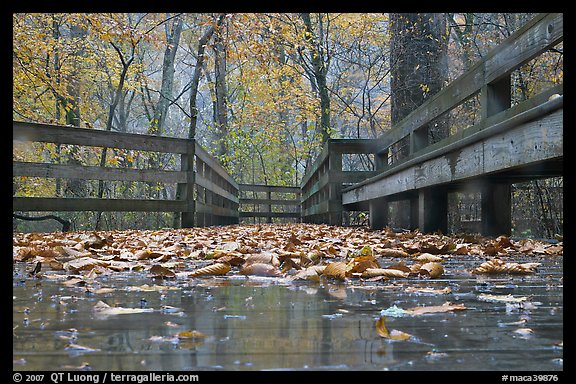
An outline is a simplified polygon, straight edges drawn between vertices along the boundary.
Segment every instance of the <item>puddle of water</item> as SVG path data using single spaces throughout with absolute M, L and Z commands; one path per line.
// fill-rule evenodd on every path
M 96 278 L 89 291 L 84 287 L 68 286 L 62 282 L 31 278 L 17 271 L 13 280 L 13 350 L 14 370 L 51 370 L 74 369 L 110 370 L 290 370 L 311 369 L 353 370 L 563 370 L 563 298 L 561 281 L 562 263 L 552 260 L 539 276 L 489 278 L 481 276 L 459 275 L 436 280 L 393 281 L 370 283 L 295 282 L 266 278 L 198 278 L 190 280 L 154 280 L 137 273 Z M 386 316 L 386 327 L 411 334 L 408 340 L 391 340 L 380 337 L 374 325 L 383 309 L 441 305 L 447 301 L 465 305 L 467 309 L 462 311 L 411 316 Z M 113 307 L 152 310 L 142 313 L 96 316 L 93 308 L 101 301 Z M 481 294 L 524 296 L 530 299 L 521 303 L 491 302 L 478 299 Z M 432 294 L 404 291 L 408 287 L 439 289 L 453 288 L 450 294 Z M 188 331 L 199 337 L 177 337 Z

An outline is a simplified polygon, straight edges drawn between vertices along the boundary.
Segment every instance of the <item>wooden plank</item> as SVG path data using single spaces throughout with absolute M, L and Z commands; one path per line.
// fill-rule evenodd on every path
M 138 150 L 171 153 L 186 153 L 190 141 L 185 139 L 165 137 L 141 134 L 125 133 L 92 129 L 55 125 L 23 122 L 19 121 L 13 121 L 13 140 L 20 141 L 29 141 L 88 146 L 114 148 Z
M 252 212 L 240 211 L 239 213 L 240 217 L 246 218 L 247 217 L 268 217 L 275 218 L 273 217 L 282 218 L 300 218 L 301 216 L 300 212 Z
M 328 158 L 330 153 L 330 145 L 331 139 L 323 144 L 323 147 L 321 152 L 312 165 L 308 172 L 304 176 L 301 182 L 300 187 L 304 190 L 311 177 L 316 173 L 317 173 L 319 169 Z
M 238 200 L 240 204 L 248 204 L 271 205 L 277 205 L 296 206 L 300 205 L 300 200 L 290 199 L 291 200 L 285 199 L 287 200 L 277 199 L 256 199 L 246 198 L 242 198 Z
M 196 174 L 195 179 L 195 183 L 200 186 L 214 193 L 223 197 L 228 200 L 233 202 L 237 204 L 240 203 L 238 197 L 219 186 L 215 184 L 203 176 Z
M 196 151 L 195 153 L 198 158 L 221 177 L 233 186 L 234 189 L 238 189 L 238 185 L 236 182 L 228 173 L 222 166 L 217 159 L 210 155 L 206 150 L 196 143 Z
M 105 180 L 110 181 L 119 180 L 126 181 L 149 182 L 172 183 L 184 183 L 186 180 L 186 173 L 181 171 L 157 170 L 125 168 L 114 168 L 94 166 L 85 166 L 69 164 L 57 164 L 43 163 L 23 162 L 13 161 L 13 176 L 21 176 L 51 178 L 81 179 L 86 180 Z
M 216 216 L 233 217 L 238 217 L 238 210 L 203 203 L 196 201 L 196 213 L 207 214 Z
M 407 167 L 386 173 L 386 177 L 379 177 L 347 189 L 343 194 L 343 204 L 350 204 L 417 189 L 479 177 L 483 177 L 488 174 L 516 169 L 520 170 L 524 167 L 530 167 L 534 172 L 533 165 L 563 158 L 563 109 L 558 109 L 538 119 L 531 119 L 505 130 L 497 125 L 478 133 L 483 135 L 481 140 L 461 140 L 458 147 L 454 147 L 452 152 L 442 154 L 438 156 L 414 159 L 422 161 L 409 162 Z
M 330 149 L 331 153 L 348 154 L 370 154 L 375 153 L 378 149 L 374 140 L 375 139 L 336 139 L 332 138 L 334 139 L 329 139 L 331 148 Z
M 252 192 L 260 192 L 283 193 L 291 193 L 299 195 L 301 191 L 300 187 L 296 186 L 286 186 L 264 185 L 240 184 L 238 183 L 239 191 Z
M 128 199 L 108 199 L 86 198 L 60 198 L 38 197 L 13 197 L 13 211 L 102 211 L 133 212 L 180 212 L 186 210 L 188 204 L 184 201 L 174 200 L 150 200 Z
M 422 162 L 462 148 L 476 141 L 482 140 L 490 136 L 503 132 L 526 122 L 539 119 L 548 114 L 563 108 L 563 96 L 550 100 L 532 108 L 528 109 L 486 128 L 483 122 L 479 123 L 480 128 L 476 125 L 468 128 L 459 135 L 454 135 L 426 148 L 416 155 L 410 157 L 404 161 L 387 168 L 382 172 L 375 176 L 359 183 L 352 187 L 345 188 L 344 192 L 363 185 L 372 183 L 379 179 L 384 178 L 394 173 Z M 503 112 L 503 116 L 508 116 Z

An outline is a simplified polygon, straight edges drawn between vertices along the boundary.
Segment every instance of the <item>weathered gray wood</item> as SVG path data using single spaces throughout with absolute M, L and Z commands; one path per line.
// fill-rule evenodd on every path
M 563 158 L 563 109 L 541 108 L 542 106 L 533 109 L 540 114 L 544 111 L 549 112 L 536 119 L 536 115 L 530 114 L 530 119 L 513 118 L 478 132 L 440 150 L 413 159 L 393 169 L 343 191 L 343 204 L 349 204 L 444 183 L 451 182 L 522 167 L 541 162 Z M 544 103 L 558 107 L 563 105 L 560 98 Z
M 265 192 L 288 193 L 293 193 L 299 196 L 301 191 L 300 187 L 292 186 L 286 186 L 264 185 L 239 184 L 239 191 L 248 192 Z
M 200 186 L 207 189 L 207 190 L 235 203 L 239 203 L 239 198 L 235 195 L 229 192 L 216 184 L 205 177 L 198 174 L 195 177 L 195 183 Z
M 29 141 L 101 147 L 138 150 L 171 153 L 187 153 L 187 148 L 189 144 L 188 140 L 183 139 L 140 134 L 126 133 L 64 126 L 13 121 L 13 140 L 20 141 Z
M 264 212 L 244 211 L 240 211 L 239 213 L 240 217 L 244 218 L 251 217 L 255 217 L 276 218 L 300 218 L 300 212 Z
M 55 164 L 45 163 L 19 162 L 15 161 L 13 164 L 12 176 L 21 176 L 51 178 L 81 179 L 88 180 L 103 180 L 112 181 L 116 180 L 127 181 L 150 182 L 173 183 L 182 183 L 186 181 L 186 177 L 185 172 L 180 171 L 158 170 L 126 168 L 114 168 L 94 166 L 85 166 L 70 164 Z
M 59 198 L 37 197 L 13 197 L 13 211 L 95 211 L 142 212 L 180 212 L 185 211 L 187 205 L 186 201 L 172 200 L 150 200 L 128 199 L 108 199 L 86 198 Z
M 448 208 L 447 191 L 445 188 L 436 186 L 437 187 L 425 188 L 419 189 L 418 208 L 418 227 L 422 232 L 427 233 L 436 231 L 440 231 L 443 233 L 447 233 L 448 222 L 447 219 Z
M 198 144 L 196 144 L 196 150 L 195 155 L 203 162 L 212 170 L 225 180 L 232 185 L 234 189 L 238 190 L 238 185 L 235 180 L 231 177 L 218 161 L 217 159 L 216 159 L 207 152 Z
M 278 205 L 297 206 L 300 204 L 300 200 L 292 199 L 285 199 L 287 200 L 279 199 L 268 199 L 248 198 L 240 198 L 239 201 L 240 204 L 246 204 L 269 205 Z
M 512 227 L 512 204 L 511 183 L 483 183 L 481 189 L 481 208 L 482 212 L 481 217 L 481 230 L 483 234 L 488 236 L 511 235 Z
M 388 203 L 387 198 L 383 198 L 373 199 L 369 201 L 369 224 L 371 229 L 381 229 L 385 228 L 388 224 Z
M 196 213 L 200 213 L 218 216 L 239 217 L 238 210 L 217 206 L 196 201 Z

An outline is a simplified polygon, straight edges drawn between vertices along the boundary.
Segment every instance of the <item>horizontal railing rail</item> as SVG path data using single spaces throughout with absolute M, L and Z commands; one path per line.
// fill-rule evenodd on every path
M 300 220 L 301 213 L 300 209 L 301 199 L 300 201 L 301 191 L 300 187 L 290 186 L 239 184 L 239 189 L 241 197 L 239 200 L 240 206 L 239 216 L 242 218 L 265 218 L 268 223 L 273 222 L 273 218 L 290 219 L 295 219 Z M 260 197 L 263 193 L 265 197 Z
M 56 211 L 141 212 L 180 212 L 182 226 L 227 224 L 238 222 L 238 185 L 214 157 L 210 155 L 194 140 L 140 134 L 124 133 L 55 125 L 13 121 L 13 141 L 36 142 L 119 149 L 180 154 L 180 170 L 152 169 L 139 169 L 131 167 L 116 167 L 73 164 L 61 164 L 37 162 L 13 161 L 13 177 L 30 177 L 114 181 L 130 181 L 152 183 L 177 184 L 176 199 L 142 199 L 81 197 L 13 196 L 13 211 Z

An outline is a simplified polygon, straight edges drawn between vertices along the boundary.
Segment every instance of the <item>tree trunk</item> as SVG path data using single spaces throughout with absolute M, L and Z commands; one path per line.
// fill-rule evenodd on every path
M 300 15 L 306 27 L 305 35 L 306 33 L 305 39 L 308 44 L 311 51 L 310 60 L 312 64 L 312 71 L 313 73 L 317 91 L 320 99 L 321 117 L 320 122 L 320 128 L 322 131 L 322 140 L 323 142 L 327 141 L 330 137 L 331 128 L 330 123 L 330 100 L 326 78 L 328 70 L 328 60 L 320 44 L 314 36 L 310 15 L 310 13 L 301 13 Z M 322 22 L 320 21 L 320 26 L 322 30 Z
M 226 69 L 227 64 L 226 51 L 223 41 L 221 28 L 217 28 L 215 36 L 215 44 L 213 48 L 214 52 L 215 70 L 215 91 L 214 114 L 214 121 L 216 128 L 217 155 L 223 163 L 226 163 L 223 158 L 228 152 L 226 140 L 228 130 L 227 111 L 228 113 L 227 100 Z
M 447 45 L 448 39 L 445 14 L 427 13 L 391 13 L 390 18 L 391 48 L 391 121 L 393 127 L 430 97 L 441 90 L 447 78 Z M 415 227 L 418 223 L 412 223 L 410 201 L 401 201 L 392 207 L 393 212 L 390 216 L 395 225 L 404 228 Z M 449 132 L 445 119 L 441 117 L 429 124 L 428 131 L 424 137 L 426 142 L 420 145 L 424 146 L 448 136 Z M 407 156 L 410 151 L 410 145 L 404 140 L 392 148 L 393 156 L 392 161 L 397 161 Z

